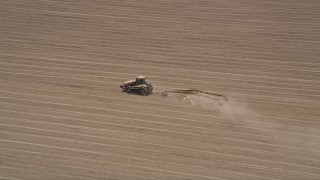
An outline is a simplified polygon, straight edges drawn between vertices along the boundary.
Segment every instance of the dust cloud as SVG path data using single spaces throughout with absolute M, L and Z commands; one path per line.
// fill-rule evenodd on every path
M 235 125 L 241 125 L 249 127 L 265 129 L 266 128 L 279 129 L 281 125 L 267 122 L 258 117 L 261 117 L 259 113 L 251 108 L 244 97 L 240 98 L 236 98 L 228 97 L 228 101 L 224 101 L 220 99 L 211 98 L 197 94 L 198 95 L 188 95 L 183 98 L 183 102 L 192 106 L 203 109 L 207 111 L 210 111 L 214 114 L 218 115 L 228 123 Z
M 250 128 L 254 128 L 256 134 L 271 138 L 270 140 L 283 146 L 292 146 L 292 140 L 296 140 L 294 145 L 301 148 L 312 150 L 318 150 L 319 144 L 315 144 L 313 139 L 309 136 L 299 136 L 299 142 L 295 139 L 296 135 L 292 136 L 292 133 L 283 133 L 283 128 L 290 132 L 295 132 L 306 133 L 306 130 L 310 131 L 317 130 L 311 127 L 306 129 L 285 123 L 268 122 L 269 118 L 262 115 L 252 108 L 250 108 L 249 103 L 246 103 L 246 98 L 232 98 L 228 97 L 229 101 L 222 101 L 218 99 L 211 98 L 197 94 L 198 95 L 187 95 L 183 97 L 183 102 L 192 106 L 203 109 L 217 115 L 223 119 L 226 124 L 242 126 Z M 279 138 L 282 140 L 278 142 Z
M 227 101 L 211 98 L 199 95 L 188 95 L 183 98 L 183 102 L 199 108 L 204 109 L 209 111 L 213 111 L 218 113 L 222 116 L 226 118 L 231 120 L 234 119 L 241 119 L 245 116 L 249 114 L 255 114 L 247 105 L 245 102 L 240 102 L 235 100 L 231 98 L 227 98 L 230 99 Z

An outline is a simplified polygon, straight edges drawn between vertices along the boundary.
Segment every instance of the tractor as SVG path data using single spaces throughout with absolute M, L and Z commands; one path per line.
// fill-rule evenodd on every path
M 153 87 L 150 82 L 145 81 L 145 76 L 141 75 L 137 75 L 135 80 L 132 80 L 124 82 L 120 87 L 124 93 L 125 92 L 126 92 L 130 94 L 137 94 L 145 96 L 151 95 L 153 90 Z

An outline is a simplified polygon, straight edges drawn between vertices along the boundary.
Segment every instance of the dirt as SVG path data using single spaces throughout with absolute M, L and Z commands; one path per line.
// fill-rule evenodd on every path
M 256 1 L 252 0 L 238 1 L 181 1 L 177 0 L 151 1 L 147 0 L 103 1 L 70 0 L 58 1 L 11 0 L 0 2 L 0 175 L 0 179 L 138 179 L 287 179 L 320 179 L 320 96 L 319 91 L 320 7 L 318 1 Z M 139 74 L 144 74 L 154 87 L 154 96 L 140 96 L 123 93 L 118 86 L 125 81 L 132 79 Z M 227 96 L 229 101 L 195 94 L 161 96 L 159 92 L 176 89 L 199 89 Z

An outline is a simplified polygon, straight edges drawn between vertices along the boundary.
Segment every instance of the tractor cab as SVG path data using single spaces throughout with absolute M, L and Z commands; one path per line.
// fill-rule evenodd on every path
M 141 75 L 137 75 L 139 76 L 136 76 L 136 85 L 140 85 L 145 84 L 145 76 Z

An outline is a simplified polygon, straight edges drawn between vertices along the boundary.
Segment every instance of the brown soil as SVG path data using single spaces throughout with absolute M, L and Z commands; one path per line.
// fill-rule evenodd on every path
M 12 0 L 0 2 L 0 175 L 0 179 L 158 179 L 320 179 L 320 52 L 320 2 L 315 0 L 301 1 L 258 1 L 252 0 L 236 1 L 187 1 L 173 0 L 153 1 L 147 0 L 101 1 L 69 0 L 59 1 Z M 155 94 L 147 97 L 131 95 L 121 92 L 119 85 L 124 81 L 134 78 L 138 74 L 144 74 L 153 85 Z M 175 96 L 161 97 L 160 92 L 164 90 L 188 88 L 209 91 L 229 96 L 230 101 L 222 105 L 205 98 L 191 95 L 186 98 Z

